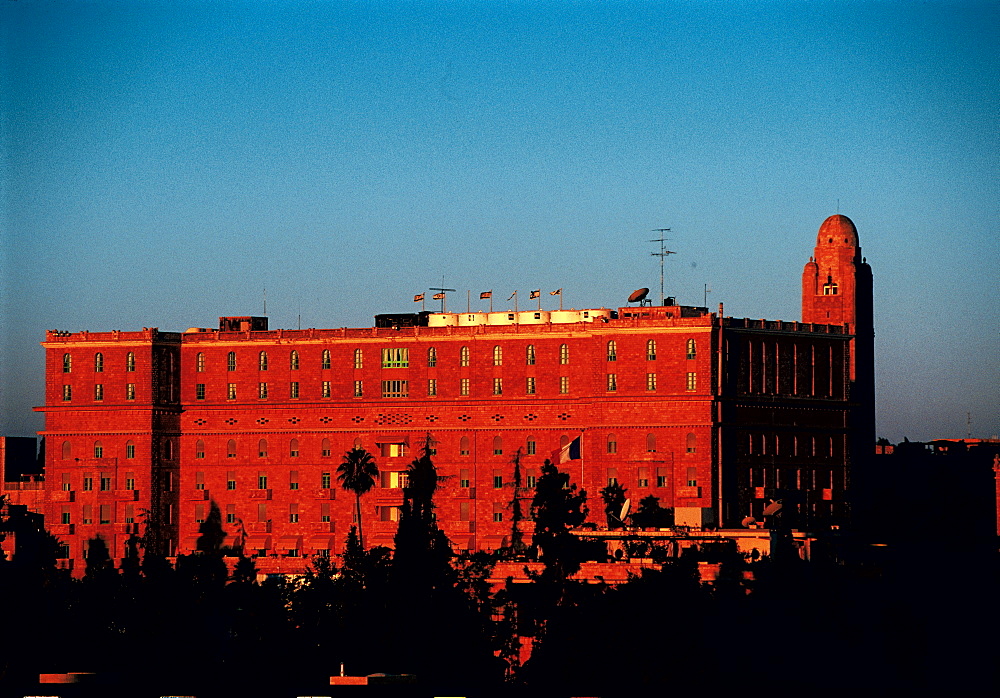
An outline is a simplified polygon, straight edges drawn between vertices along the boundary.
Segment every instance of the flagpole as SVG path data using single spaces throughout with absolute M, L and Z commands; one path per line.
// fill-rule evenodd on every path
M 470 289 L 468 290 L 467 291 L 467 313 L 471 313 L 471 289 Z

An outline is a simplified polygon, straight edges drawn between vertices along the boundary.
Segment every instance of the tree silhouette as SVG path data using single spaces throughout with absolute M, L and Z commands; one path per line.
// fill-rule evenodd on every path
M 370 453 L 360 447 L 356 447 L 346 453 L 343 461 L 337 470 L 337 478 L 343 489 L 354 492 L 356 499 L 356 509 L 358 532 L 361 547 L 364 547 L 360 501 L 361 496 L 371 490 L 375 485 L 379 472 L 373 457 Z
M 566 580 L 579 570 L 583 559 L 585 546 L 580 539 L 570 533 L 569 528 L 582 524 L 587 517 L 586 492 L 569 483 L 569 475 L 558 470 L 547 458 L 541 467 L 541 475 L 536 484 L 536 492 L 531 505 L 532 517 L 535 522 L 533 545 L 537 548 L 539 560 L 545 565 L 540 581 L 552 582 L 561 603 L 565 598 Z
M 619 529 L 625 524 L 620 517 L 622 508 L 626 500 L 625 493 L 625 489 L 616 481 L 599 491 L 605 505 L 605 512 L 608 530 Z

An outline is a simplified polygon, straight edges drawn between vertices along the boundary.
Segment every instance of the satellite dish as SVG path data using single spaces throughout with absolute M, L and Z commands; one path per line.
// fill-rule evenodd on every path
M 649 288 L 641 288 L 632 292 L 628 298 L 628 302 L 640 302 L 645 299 L 649 292 Z
M 630 499 L 626 499 L 622 506 L 619 517 L 619 520 L 624 523 L 629 514 L 631 501 Z
M 757 523 L 756 519 L 752 516 L 747 516 L 741 521 L 741 525 L 746 528 L 750 528 Z
M 770 504 L 763 510 L 763 514 L 766 516 L 774 515 L 782 509 L 782 503 L 779 501 L 775 501 Z

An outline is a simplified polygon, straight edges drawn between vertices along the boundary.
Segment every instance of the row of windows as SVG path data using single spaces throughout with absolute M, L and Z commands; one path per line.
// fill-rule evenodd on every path
M 104 354 L 99 352 L 94 354 L 94 372 L 104 372 Z M 63 354 L 62 367 L 63 373 L 72 373 L 72 355 L 68 353 Z M 131 372 L 135 372 L 135 353 L 129 352 L 126 356 L 126 371 Z
M 394 348 L 381 348 L 381 367 L 386 368 L 409 367 L 409 348 Z M 646 346 L 646 360 L 657 360 L 656 339 L 649 339 Z M 535 365 L 537 358 L 535 345 L 528 345 L 525 349 L 525 361 L 527 365 Z M 607 361 L 617 361 L 617 342 L 612 340 L 607 343 Z M 468 366 L 470 362 L 470 350 L 467 345 L 460 348 L 459 360 L 460 366 Z M 300 367 L 300 357 L 297 349 L 289 353 L 289 368 L 297 371 Z M 687 339 L 685 355 L 687 359 L 696 359 L 696 344 L 694 339 Z M 559 363 L 564 365 L 569 364 L 569 345 L 561 344 L 559 350 Z M 332 369 L 331 350 L 325 349 L 321 356 L 321 369 Z M 260 351 L 258 357 L 258 369 L 262 371 L 268 370 L 269 360 L 267 351 Z M 503 365 L 503 347 L 497 344 L 493 349 L 493 365 Z M 353 367 L 360 370 L 364 365 L 362 349 L 356 348 L 353 355 Z M 437 364 L 437 349 L 431 346 L 427 351 L 427 365 L 434 368 Z M 234 372 L 237 367 L 237 356 L 235 350 L 227 354 L 227 369 Z M 196 370 L 202 373 L 205 369 L 205 353 L 198 353 L 196 359 Z M 68 353 L 64 360 L 69 361 Z

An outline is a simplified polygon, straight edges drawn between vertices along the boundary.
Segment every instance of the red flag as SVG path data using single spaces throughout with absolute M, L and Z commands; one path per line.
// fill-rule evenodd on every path
M 419 302 L 423 301 L 425 297 L 423 293 L 414 296 L 413 301 L 415 302 Z
M 480 299 L 491 299 L 492 297 L 492 290 L 490 291 L 481 292 L 480 297 Z

